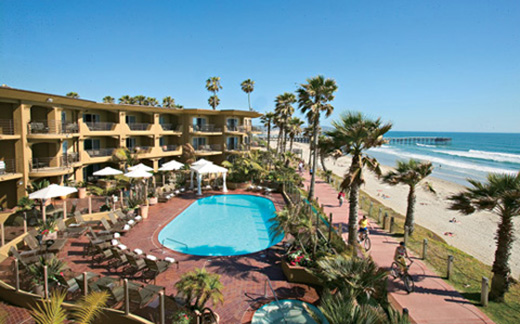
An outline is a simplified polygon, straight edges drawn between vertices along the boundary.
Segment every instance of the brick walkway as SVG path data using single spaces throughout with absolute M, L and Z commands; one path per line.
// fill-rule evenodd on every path
M 402 282 L 389 277 L 389 298 L 394 306 L 399 309 L 408 308 L 412 322 L 423 324 L 457 324 L 494 323 L 475 306 L 461 296 L 455 289 L 436 274 L 425 266 L 419 259 L 413 257 L 414 263 L 409 271 L 415 282 L 415 291 L 409 295 L 404 291 Z M 333 213 L 333 224 L 345 227 L 348 223 L 348 198 L 341 208 L 337 199 L 338 192 L 331 186 L 317 177 L 315 187 L 315 194 L 319 199 L 319 203 L 324 206 L 325 214 Z M 376 225 L 372 224 L 371 237 L 372 246 L 369 253 L 378 266 L 386 268 L 390 267 L 393 260 L 393 255 L 398 242 Z M 304 176 L 306 189 L 310 183 L 310 176 L 306 172 Z M 344 230 L 343 240 L 347 240 L 348 234 Z
M 23 308 L 12 306 L 4 303 L 0 303 L 0 320 L 3 319 L 5 320 L 4 324 L 31 324 L 35 322 L 29 313 L 29 311 Z

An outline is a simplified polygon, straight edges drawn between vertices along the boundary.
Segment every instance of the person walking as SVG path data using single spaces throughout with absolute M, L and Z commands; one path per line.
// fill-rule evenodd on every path
M 343 190 L 339 192 L 338 197 L 339 203 L 339 207 L 341 207 L 343 203 L 345 198 L 345 194 Z

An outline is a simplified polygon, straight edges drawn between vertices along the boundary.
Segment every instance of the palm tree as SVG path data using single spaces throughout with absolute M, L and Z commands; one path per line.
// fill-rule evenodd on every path
M 357 241 L 357 225 L 358 209 L 359 191 L 360 187 L 364 182 L 363 169 L 366 167 L 373 172 L 380 176 L 381 172 L 378 161 L 366 155 L 365 151 L 371 148 L 380 146 L 384 144 L 383 135 L 391 129 L 392 123 L 383 124 L 380 118 L 373 120 L 368 118 L 357 112 L 349 112 L 341 116 L 340 120 L 332 123 L 335 129 L 326 134 L 332 137 L 337 148 L 342 148 L 345 153 L 352 156 L 351 164 L 340 187 L 349 195 L 349 232 L 348 243 L 353 247 Z
M 176 103 L 175 108 L 179 109 L 183 109 L 185 107 L 183 105 L 177 104 Z
M 304 113 L 312 120 L 314 149 L 317 147 L 318 134 L 318 130 L 320 123 L 320 113 L 324 111 L 327 117 L 331 115 L 334 108 L 329 102 L 334 99 L 334 93 L 338 88 L 334 79 L 326 79 L 321 75 L 313 78 L 307 79 L 307 84 L 301 84 L 301 88 L 297 89 L 299 108 Z M 313 154 L 312 175 L 308 199 L 311 200 L 314 196 L 315 178 L 316 170 L 317 150 L 315 149 Z
M 493 275 L 490 294 L 490 298 L 496 301 L 503 301 L 505 293 L 507 292 L 511 283 L 509 260 L 512 244 L 514 240 L 513 217 L 520 215 L 520 171 L 517 175 L 501 174 L 488 174 L 486 183 L 468 179 L 468 182 L 473 186 L 467 188 L 461 193 L 454 195 L 449 198 L 452 201 L 450 209 L 457 210 L 463 214 L 469 215 L 477 211 L 487 210 L 495 213 L 500 217 L 500 221 L 496 235 L 497 247 L 495 254 L 495 259 L 492 268 Z
M 270 147 L 270 141 L 271 125 L 273 122 L 276 116 L 275 113 L 271 112 L 267 112 L 260 118 L 262 123 L 266 128 L 267 126 L 267 148 L 269 151 Z
M 250 79 L 247 79 L 241 83 L 241 88 L 248 96 L 248 102 L 249 110 L 252 110 L 250 102 L 250 93 L 253 92 L 254 88 L 254 83 L 256 82 Z
M 335 151 L 335 147 L 332 138 L 325 136 L 321 135 L 318 139 L 318 145 L 317 147 L 319 152 L 320 158 L 321 163 L 324 171 L 326 172 L 328 171 L 325 164 L 325 159 L 329 156 Z
M 78 99 L 81 97 L 77 94 L 79 93 L 74 92 L 70 92 L 66 94 L 66 96 L 74 99 Z
M 415 190 L 417 186 L 421 181 L 432 173 L 433 169 L 432 163 L 428 161 L 422 162 L 412 159 L 408 161 L 397 161 L 397 167 L 395 171 L 390 171 L 383 176 L 383 181 L 391 185 L 404 184 L 409 186 L 408 203 L 405 222 L 404 226 L 407 226 L 411 235 L 414 230 L 414 215 L 416 198 L 415 194 Z M 434 192 L 432 187 L 428 186 L 429 190 Z
M 159 105 L 159 103 L 156 98 L 152 97 L 147 97 L 144 102 L 144 104 L 148 106 L 152 106 L 154 107 Z
M 103 99 L 103 103 L 113 103 L 115 102 L 115 98 L 114 98 L 110 96 L 105 96 Z
M 163 98 L 162 105 L 165 108 L 175 108 L 175 99 L 169 96 Z
M 293 142 L 295 137 L 302 133 L 302 128 L 301 128 L 304 123 L 300 118 L 296 117 L 293 117 L 289 119 L 288 124 L 288 132 L 290 139 L 290 150 L 292 153 L 293 146 Z
M 285 147 L 286 127 L 288 120 L 294 112 L 294 107 L 292 106 L 296 101 L 296 97 L 293 93 L 286 93 L 277 96 L 275 102 L 276 104 L 275 109 L 275 113 L 277 116 L 277 123 L 280 130 L 279 135 L 279 139 L 280 151 L 283 152 L 285 151 Z
M 195 269 L 183 275 L 179 281 L 175 285 L 175 286 L 179 292 L 186 296 L 186 303 L 198 310 L 202 310 L 207 302 L 210 298 L 215 306 L 218 302 L 223 302 L 223 297 L 222 292 L 223 286 L 220 281 L 220 275 L 216 274 L 208 273 L 205 268 L 195 268 Z M 195 300 L 192 305 L 193 298 Z
M 211 92 L 213 92 L 213 96 L 209 98 L 208 102 L 211 107 L 212 107 L 214 111 L 218 105 L 219 105 L 220 101 L 216 94 L 222 87 L 220 83 L 220 77 L 211 77 L 206 80 L 206 89 Z
M 134 104 L 137 105 L 146 105 L 146 97 L 142 95 L 138 95 L 133 97 L 134 101 Z
M 308 125 L 310 126 L 306 127 L 303 129 L 303 133 L 305 137 L 309 138 L 309 152 L 308 165 L 311 166 L 312 157 L 313 149 L 313 130 L 312 126 Z
M 128 95 L 125 95 L 119 98 L 119 104 L 124 104 L 131 105 L 135 104 L 135 99 L 132 97 Z

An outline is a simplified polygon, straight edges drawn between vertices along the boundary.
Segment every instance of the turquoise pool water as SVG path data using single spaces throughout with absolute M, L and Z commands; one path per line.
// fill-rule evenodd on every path
M 268 220 L 275 215 L 275 207 L 272 201 L 267 198 L 249 195 L 217 195 L 197 200 L 162 229 L 158 236 L 159 243 L 173 250 L 191 255 L 208 256 L 227 256 L 248 254 L 263 250 L 281 241 L 282 237 L 271 237 L 269 229 L 272 223 Z
M 250 324 L 266 324 L 275 323 L 298 324 L 296 323 L 319 324 L 313 318 L 311 314 L 315 314 L 320 320 L 320 324 L 328 324 L 328 322 L 320 311 L 315 306 L 298 300 L 280 300 L 279 303 L 275 301 L 265 305 L 256 311 Z

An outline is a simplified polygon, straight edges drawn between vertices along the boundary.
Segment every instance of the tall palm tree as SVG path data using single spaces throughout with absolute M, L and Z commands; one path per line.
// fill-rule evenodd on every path
M 223 286 L 220 282 L 220 275 L 210 273 L 204 268 L 195 268 L 195 269 L 183 275 L 179 281 L 175 285 L 178 291 L 182 293 L 186 298 L 186 302 L 198 310 L 202 310 L 204 307 L 207 301 L 211 299 L 215 305 L 220 302 L 223 302 L 223 297 L 222 292 Z M 191 305 L 193 298 L 195 301 Z
M 81 97 L 77 94 L 79 93 L 74 92 L 70 92 L 66 94 L 66 96 L 74 99 L 78 99 Z
M 138 95 L 133 97 L 134 101 L 134 104 L 139 105 L 146 105 L 146 97 L 142 95 Z
M 164 97 L 162 101 L 162 106 L 165 108 L 175 108 L 175 99 L 170 96 L 166 96 L 168 97 Z
M 495 238 L 497 242 L 497 248 L 495 254 L 495 259 L 492 268 L 493 275 L 490 294 L 490 298 L 496 301 L 503 301 L 505 293 L 507 292 L 511 283 L 510 274 L 509 258 L 511 253 L 511 249 L 514 238 L 513 217 L 520 215 L 520 171 L 517 175 L 499 174 L 488 174 L 486 183 L 468 179 L 472 187 L 467 187 L 464 191 L 449 198 L 452 201 L 450 209 L 457 210 L 463 214 L 469 215 L 477 211 L 487 210 L 495 213 L 501 218 Z
M 270 143 L 271 125 L 276 117 L 275 113 L 271 112 L 267 112 L 260 118 L 262 123 L 266 128 L 267 126 L 267 148 L 269 151 L 270 147 Z
M 216 110 L 216 107 L 220 104 L 220 100 L 217 95 L 216 95 L 218 91 L 222 89 L 222 87 L 220 83 L 220 77 L 211 77 L 206 80 L 206 89 L 211 92 L 213 92 L 213 96 L 211 96 L 208 100 L 209 105 L 214 109 L 212 110 Z
M 124 104 L 131 105 L 135 104 L 135 99 L 132 97 L 128 95 L 125 95 L 119 98 L 119 104 Z
M 366 117 L 358 112 L 349 112 L 342 115 L 340 119 L 332 123 L 334 130 L 326 133 L 332 137 L 337 148 L 342 148 L 345 153 L 352 156 L 351 164 L 340 187 L 349 195 L 349 232 L 348 243 L 353 247 L 357 241 L 357 224 L 358 210 L 359 190 L 364 181 L 363 169 L 366 167 L 371 171 L 379 175 L 381 174 L 379 164 L 375 158 L 371 158 L 366 154 L 366 150 L 384 144 L 383 135 L 391 129 L 392 123 L 383 124 L 380 118 L 373 120 Z
M 250 93 L 253 92 L 254 88 L 254 83 L 256 82 L 250 79 L 247 79 L 241 83 L 241 88 L 248 96 L 248 102 L 249 110 L 252 110 L 250 102 Z
M 328 171 L 325 164 L 325 159 L 333 153 L 335 149 L 334 143 L 332 139 L 332 138 L 325 136 L 321 135 L 318 139 L 318 146 L 317 146 L 319 153 L 320 159 L 322 166 L 323 170 L 326 172 Z
M 277 123 L 280 130 L 279 134 L 280 152 L 285 152 L 285 147 L 286 127 L 289 119 L 294 112 L 294 107 L 292 106 L 296 101 L 296 97 L 293 93 L 289 93 L 285 93 L 277 96 L 275 102 L 275 112 L 277 116 Z
M 302 133 L 302 125 L 305 123 L 300 118 L 296 117 L 293 117 L 289 119 L 288 124 L 288 132 L 290 139 L 290 147 L 289 151 L 291 151 L 292 153 L 294 138 L 297 136 Z
M 114 98 L 110 96 L 105 96 L 103 99 L 103 103 L 113 103 L 115 102 L 115 98 Z
M 397 166 L 395 171 L 390 171 L 383 176 L 383 181 L 391 185 L 404 184 L 409 186 L 408 202 L 405 222 L 404 226 L 407 226 L 411 235 L 414 230 L 414 215 L 416 198 L 415 191 L 418 184 L 424 179 L 432 173 L 433 169 L 432 163 L 428 161 L 422 162 L 412 159 L 405 161 L 397 161 Z M 428 186 L 429 190 L 434 192 L 432 187 Z
M 312 120 L 314 149 L 317 147 L 318 133 L 318 129 L 320 125 L 320 118 L 321 112 L 325 112 L 326 118 L 332 114 L 334 107 L 329 102 L 334 99 L 334 93 L 338 87 L 334 79 L 326 79 L 320 75 L 316 77 L 307 79 L 307 84 L 301 84 L 301 88 L 297 89 L 299 108 L 303 113 L 307 113 L 308 117 Z M 311 200 L 314 196 L 315 178 L 316 170 L 317 150 L 315 149 L 313 154 L 312 175 L 308 199 Z

